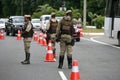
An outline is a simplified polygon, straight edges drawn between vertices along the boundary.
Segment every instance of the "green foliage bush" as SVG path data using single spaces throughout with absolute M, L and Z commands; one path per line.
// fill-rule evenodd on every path
M 81 15 L 80 11 L 78 10 L 80 9 L 77 9 L 71 8 L 73 14 L 73 18 L 74 18 L 78 19 Z
M 104 17 L 100 15 L 97 16 L 97 17 L 93 19 L 93 22 L 97 29 L 101 29 L 103 27 L 104 21 Z
M 37 18 L 41 16 L 41 15 L 50 14 L 52 13 L 50 12 L 56 12 L 56 10 L 52 8 L 49 4 L 44 4 L 46 5 L 39 5 L 35 12 L 34 12 L 32 16 L 33 18 Z
M 64 16 L 65 12 L 63 11 L 59 11 L 61 10 L 57 11 L 56 9 L 56 16 Z
M 65 11 L 64 11 L 57 10 L 53 8 L 48 4 L 44 4 L 46 5 L 39 5 L 35 12 L 33 13 L 32 18 L 40 18 L 41 15 L 50 14 L 52 13 L 50 12 L 56 12 L 56 16 L 64 16 L 65 15 Z M 103 26 L 104 21 L 104 17 L 100 15 L 94 14 L 91 12 L 90 13 L 89 11 L 88 16 L 91 20 L 90 23 L 96 26 L 97 29 L 101 29 Z M 74 18 L 78 19 L 81 15 L 80 11 L 77 9 L 75 9 L 71 8 L 73 14 L 73 18 Z M 89 25 L 89 22 L 88 23 Z
M 35 12 L 33 13 L 32 18 L 38 18 L 42 15 L 49 14 L 51 14 L 51 12 L 56 12 L 56 16 L 64 16 L 65 15 L 65 11 L 63 11 L 57 10 L 52 7 L 48 4 L 44 4 L 46 5 L 39 5 Z M 71 8 L 71 9 L 73 13 L 73 18 L 79 18 L 81 15 L 79 9 L 75 9 Z
M 90 25 L 93 25 L 93 21 L 92 21 L 97 15 L 97 14 L 90 12 L 88 12 L 88 18 L 90 18 L 90 22 L 89 20 Z
M 40 18 L 40 13 L 38 12 L 34 12 L 32 16 L 32 18 Z

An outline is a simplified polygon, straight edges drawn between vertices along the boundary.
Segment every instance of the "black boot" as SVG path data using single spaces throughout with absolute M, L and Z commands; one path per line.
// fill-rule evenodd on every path
M 20 63 L 24 64 L 30 64 L 30 53 L 26 53 L 26 59 Z
M 72 56 L 67 56 L 68 64 L 68 68 L 71 69 L 72 69 Z
M 58 68 L 61 69 L 62 69 L 63 64 L 64 56 L 59 56 L 59 64 Z

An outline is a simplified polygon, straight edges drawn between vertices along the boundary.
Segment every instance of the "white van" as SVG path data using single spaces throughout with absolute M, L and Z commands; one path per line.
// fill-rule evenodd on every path
M 49 21 L 51 17 L 51 15 L 42 15 L 40 18 L 40 22 L 43 30 L 46 30 L 46 26 Z

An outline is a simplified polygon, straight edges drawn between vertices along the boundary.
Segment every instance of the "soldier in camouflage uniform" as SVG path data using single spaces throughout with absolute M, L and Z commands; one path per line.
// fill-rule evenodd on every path
M 33 26 L 31 22 L 31 16 L 29 15 L 25 15 L 24 17 L 25 21 L 25 24 L 22 30 L 22 36 L 24 39 L 23 38 L 24 43 L 25 55 L 26 56 L 25 60 L 20 63 L 25 64 L 30 64 L 30 45 L 32 40 L 33 34 Z
M 72 12 L 73 11 L 69 10 L 66 12 L 66 16 L 64 17 L 63 18 L 60 22 L 58 27 L 57 30 L 57 36 L 58 38 L 60 33 L 61 34 L 60 45 L 60 51 L 59 60 L 59 64 L 58 68 L 61 69 L 62 69 L 64 58 L 65 53 L 67 50 L 67 56 L 68 64 L 68 68 L 71 69 L 72 67 L 72 47 L 71 43 L 72 39 L 72 36 L 74 32 L 73 24 L 72 17 Z
M 56 15 L 53 11 L 51 14 L 51 18 L 47 25 L 46 30 L 47 30 L 47 34 L 49 34 L 50 38 L 51 42 L 52 40 L 52 45 L 54 58 L 55 58 L 56 52 L 55 46 L 56 38 L 56 30 L 58 26 L 58 21 L 55 19 Z

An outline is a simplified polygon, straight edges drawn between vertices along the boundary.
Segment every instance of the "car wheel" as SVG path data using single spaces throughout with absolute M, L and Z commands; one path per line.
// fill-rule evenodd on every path
M 120 34 L 118 34 L 118 46 L 120 46 Z
M 79 42 L 80 40 L 80 38 L 76 38 L 76 41 Z

